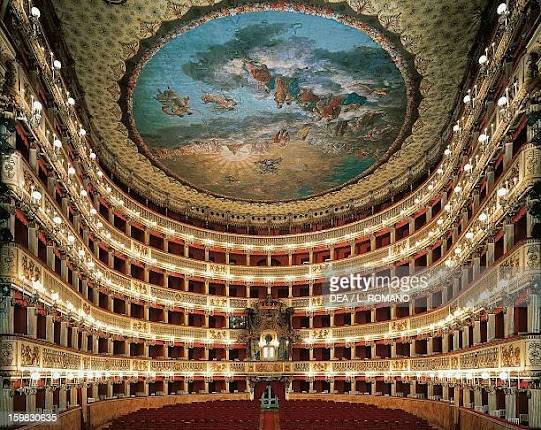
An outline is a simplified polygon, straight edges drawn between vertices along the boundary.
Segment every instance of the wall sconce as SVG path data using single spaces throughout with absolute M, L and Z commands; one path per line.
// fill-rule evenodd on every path
M 32 102 L 31 117 L 29 121 L 30 125 L 33 127 L 37 127 L 40 125 L 42 117 L 42 103 L 37 100 L 33 100 L 33 96 L 32 98 Z

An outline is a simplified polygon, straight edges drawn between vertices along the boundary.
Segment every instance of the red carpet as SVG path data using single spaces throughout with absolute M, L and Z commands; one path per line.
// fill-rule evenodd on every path
M 279 419 L 279 415 L 277 411 L 262 411 L 260 417 L 260 430 L 280 430 Z

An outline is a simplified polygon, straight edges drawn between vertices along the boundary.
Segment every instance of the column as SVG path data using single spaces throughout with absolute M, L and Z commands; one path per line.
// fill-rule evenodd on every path
M 428 337 L 427 340 L 427 355 L 432 355 L 433 353 L 433 337 Z
M 68 283 L 68 274 L 67 259 L 66 255 L 62 254 L 60 258 L 61 266 L 61 277 L 64 281 L 64 282 Z
M 513 248 L 514 244 L 514 225 L 511 218 L 505 220 L 504 229 L 504 253 L 507 253 Z
M 48 387 L 46 387 L 45 390 L 45 410 L 52 410 L 53 408 L 53 392 L 52 388 Z
M 427 398 L 429 399 L 433 399 L 434 397 L 434 385 L 432 382 L 428 382 L 427 385 Z
M 81 281 L 81 293 L 83 296 L 85 298 L 90 300 L 88 293 L 88 279 L 84 278 Z
M 83 331 L 81 335 L 81 342 L 80 347 L 79 349 L 84 352 L 87 352 L 88 350 L 88 336 L 87 332 Z
M 470 389 L 467 387 L 463 387 L 462 390 L 462 402 L 464 407 L 471 408 L 470 395 Z
M 511 306 L 506 307 L 504 317 L 504 333 L 505 337 L 510 337 L 514 335 L 515 333 L 514 321 L 514 317 L 515 309 L 513 305 L 509 305 Z
M 8 411 L 13 411 L 14 407 L 13 402 L 14 391 L 10 388 L 0 388 L 0 410 L 5 412 Z M 0 427 L 4 427 L 7 428 L 9 423 L 7 414 L 3 412 L 0 416 Z
M 78 341 L 78 327 L 73 326 L 71 332 L 71 347 L 75 349 L 77 349 L 79 348 Z
M 492 387 L 488 390 L 488 411 L 489 415 L 493 415 L 493 414 L 497 409 L 497 404 L 496 389 Z
M 449 332 L 448 334 L 447 332 L 443 334 L 442 339 L 442 353 L 448 353 L 449 351 Z
M 480 320 L 476 320 L 474 321 L 473 334 L 473 344 L 476 345 L 480 343 L 481 343 L 481 322 Z
M 371 235 L 370 238 L 370 251 L 372 251 L 376 250 L 376 237 L 375 235 Z
M 462 328 L 462 335 L 463 343 L 462 347 L 465 348 L 469 347 L 470 345 L 470 335 L 469 326 L 466 326 Z
M 67 405 L 67 389 L 66 385 L 62 385 L 59 389 L 59 402 L 58 407 L 60 411 L 62 411 L 66 409 Z
M 68 343 L 68 322 L 64 321 L 63 320 L 60 324 L 60 345 L 66 347 L 67 347 Z
M 530 290 L 530 294 L 528 298 L 527 313 L 527 325 L 528 333 L 532 334 L 535 333 L 540 333 L 541 329 L 541 292 L 539 287 L 535 288 L 532 286 Z
M 92 398 L 96 400 L 94 401 L 98 401 L 99 399 L 98 383 L 96 382 L 94 383 L 92 383 L 91 388 L 92 394 Z
M 447 384 L 442 384 L 442 400 L 447 401 L 449 400 L 449 388 Z
M 410 357 L 415 357 L 416 355 L 415 344 L 415 340 L 412 340 L 410 344 Z
M 495 339 L 495 314 L 491 312 L 487 314 L 487 342 L 489 342 Z
M 414 380 L 410 382 L 410 397 L 415 398 L 417 397 L 416 388 L 417 383 Z
M 26 394 L 26 412 L 34 412 L 36 409 L 36 393 L 34 392 L 30 392 Z
M 28 226 L 28 247 L 30 251 L 33 255 L 37 257 L 38 255 L 38 231 L 37 227 L 35 223 L 30 223 Z
M 512 418 L 516 418 L 517 417 L 516 408 L 516 390 L 514 389 L 506 389 L 505 392 L 505 419 L 508 420 Z
M 513 141 L 511 140 L 506 142 L 505 142 L 504 146 L 503 165 L 503 170 L 505 171 L 509 167 L 509 163 L 511 162 L 513 154 Z
M 458 330 L 454 330 L 453 335 L 453 351 L 460 349 L 460 331 Z
M 53 315 L 46 315 L 46 340 L 51 343 L 54 343 L 54 324 Z
M 474 390 L 474 408 L 478 410 L 483 406 L 482 397 L 482 391 L 481 387 L 477 386 L 476 386 Z
M 494 186 L 494 166 L 491 164 L 487 167 L 486 171 L 487 189 L 487 194 L 492 191 L 492 190 Z
M 392 396 L 396 396 L 396 380 L 393 379 L 391 382 L 391 386 L 390 395 Z
M 71 386 L 70 389 L 70 400 L 69 407 L 73 407 L 78 405 L 77 392 L 77 387 L 75 386 Z
M 113 382 L 111 381 L 107 381 L 107 396 L 106 394 L 107 399 L 112 399 L 113 397 Z
M 410 217 L 408 223 L 408 231 L 409 235 L 412 235 L 415 231 L 415 219 L 414 217 Z
M 32 338 L 36 339 L 37 337 L 37 318 L 36 307 L 34 306 L 28 306 L 27 309 L 27 335 Z
M 528 404 L 528 413 L 529 427 L 533 429 L 541 429 L 541 389 L 529 389 Z
M 396 242 L 396 229 L 393 225 L 391 228 L 390 226 L 390 243 L 393 244 Z

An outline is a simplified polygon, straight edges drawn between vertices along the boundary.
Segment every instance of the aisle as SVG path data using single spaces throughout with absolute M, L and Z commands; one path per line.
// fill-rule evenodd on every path
M 260 423 L 259 430 L 280 430 L 279 417 L 279 412 L 276 410 L 262 410 L 260 416 Z

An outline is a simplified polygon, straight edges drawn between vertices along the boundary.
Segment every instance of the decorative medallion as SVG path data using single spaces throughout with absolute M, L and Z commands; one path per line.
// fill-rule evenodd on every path
M 260 201 L 276 201 L 302 199 L 337 189 L 371 172 L 394 152 L 411 130 L 414 110 L 412 99 L 419 86 L 413 68 L 407 66 L 405 50 L 395 47 L 395 40 L 373 20 L 330 14 L 327 9 L 306 10 L 299 6 L 292 6 L 286 11 L 255 5 L 238 14 L 227 9 L 207 15 L 198 21 L 183 23 L 157 41 L 154 47 L 144 52 L 135 64 L 130 81 L 134 87 L 128 96 L 128 123 L 133 139 L 150 159 L 166 172 L 193 187 L 211 194 L 237 199 Z

